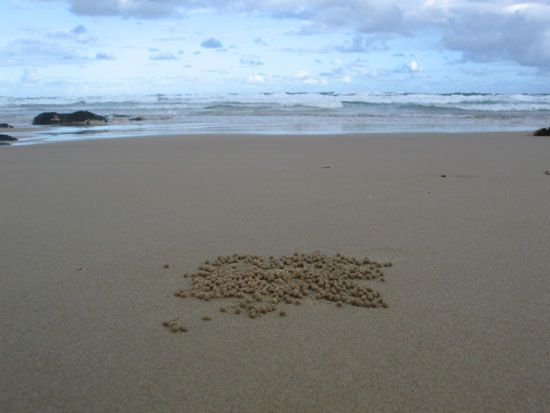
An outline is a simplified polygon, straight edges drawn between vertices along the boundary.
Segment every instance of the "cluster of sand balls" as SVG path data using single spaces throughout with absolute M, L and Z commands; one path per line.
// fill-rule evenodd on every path
M 163 326 L 167 327 L 168 328 L 173 332 L 187 332 L 188 330 L 187 328 L 179 323 L 178 320 L 167 320 L 163 322 Z
M 277 307 L 284 303 L 298 305 L 305 299 L 309 298 L 334 302 L 337 307 L 348 305 L 369 308 L 387 308 L 387 304 L 382 298 L 380 293 L 365 285 L 364 281 L 385 281 L 383 268 L 392 266 L 391 262 L 379 263 L 366 258 L 358 259 L 338 254 L 330 256 L 315 252 L 310 254 L 296 253 L 290 256 L 271 257 L 262 257 L 255 255 L 244 255 L 220 256 L 211 261 L 207 260 L 193 273 L 183 275 L 191 278 L 191 288 L 176 290 L 175 296 L 183 298 L 193 297 L 205 301 L 217 299 L 231 299 L 233 304 L 219 308 L 221 313 L 247 314 L 251 319 L 277 311 Z M 165 321 L 164 325 L 174 331 L 182 331 L 176 322 Z M 280 309 L 279 316 L 286 316 L 286 312 Z M 211 317 L 202 317 L 206 321 Z

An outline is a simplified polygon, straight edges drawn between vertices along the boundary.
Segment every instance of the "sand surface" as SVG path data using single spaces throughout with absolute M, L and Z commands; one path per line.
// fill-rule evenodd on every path
M 95 412 L 216 411 L 254 412 L 267 411 L 331 412 L 338 411 L 550 411 L 550 175 L 550 139 L 530 137 L 525 133 L 480 134 L 382 134 L 338 136 L 185 136 L 75 142 L 0 148 L 0 411 L 91 411 Z M 335 307 L 333 303 L 305 300 L 301 306 L 287 305 L 287 318 L 269 314 L 257 320 L 218 312 L 221 303 L 176 298 L 172 292 L 190 284 L 182 275 L 210 257 L 237 252 L 266 255 L 318 250 L 328 254 L 341 253 L 392 262 L 384 283 L 375 284 L 390 308 Z M 190 330 L 174 335 L 160 323 L 177 316 Z

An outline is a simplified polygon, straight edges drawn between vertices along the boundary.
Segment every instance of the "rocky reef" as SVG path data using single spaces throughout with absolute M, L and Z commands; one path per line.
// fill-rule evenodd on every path
M 546 128 L 543 128 L 539 129 L 534 132 L 534 136 L 550 136 L 550 127 Z
M 103 124 L 107 123 L 107 118 L 88 111 L 77 111 L 77 112 L 66 114 L 62 114 L 55 112 L 45 112 L 40 114 L 33 119 L 33 125 L 51 125 L 74 126 L 89 126 Z
M 9 135 L 4 134 L 0 134 L 0 146 L 5 146 L 10 144 L 10 142 L 18 141 L 16 140 L 18 139 Z

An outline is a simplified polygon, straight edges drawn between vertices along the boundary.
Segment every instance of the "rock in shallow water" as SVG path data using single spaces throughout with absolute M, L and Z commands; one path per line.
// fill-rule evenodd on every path
M 107 118 L 88 111 L 79 111 L 69 114 L 62 114 L 55 112 L 45 112 L 40 114 L 33 119 L 33 125 L 52 125 L 75 126 L 88 126 L 108 123 L 107 122 Z
M 13 128 L 13 126 L 6 123 L 0 123 L 0 128 Z
M 546 128 L 544 128 L 538 129 L 538 130 L 534 132 L 534 136 L 550 136 L 550 127 Z
M 15 141 L 17 141 L 17 138 L 13 137 L 9 135 L 4 134 L 0 134 L 0 142 Z

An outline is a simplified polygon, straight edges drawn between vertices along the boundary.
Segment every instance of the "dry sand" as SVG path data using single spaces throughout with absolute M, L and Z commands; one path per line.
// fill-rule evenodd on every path
M 234 411 L 243 412 L 262 411 L 550 411 L 550 177 L 543 173 L 550 168 L 550 140 L 521 133 L 482 134 L 383 134 L 339 136 L 184 136 L 75 142 L 0 149 L 0 349 L 0 411 Z M 389 309 L 362 308 L 304 299 L 301 306 L 280 306 L 289 315 L 268 314 L 258 319 L 219 313 L 221 302 L 174 298 L 174 290 L 189 287 L 189 278 L 182 278 L 208 258 L 240 252 L 265 256 L 317 250 L 394 262 L 385 282 L 377 285 Z M 162 326 L 162 320 L 178 318 L 190 331 L 176 335 Z

